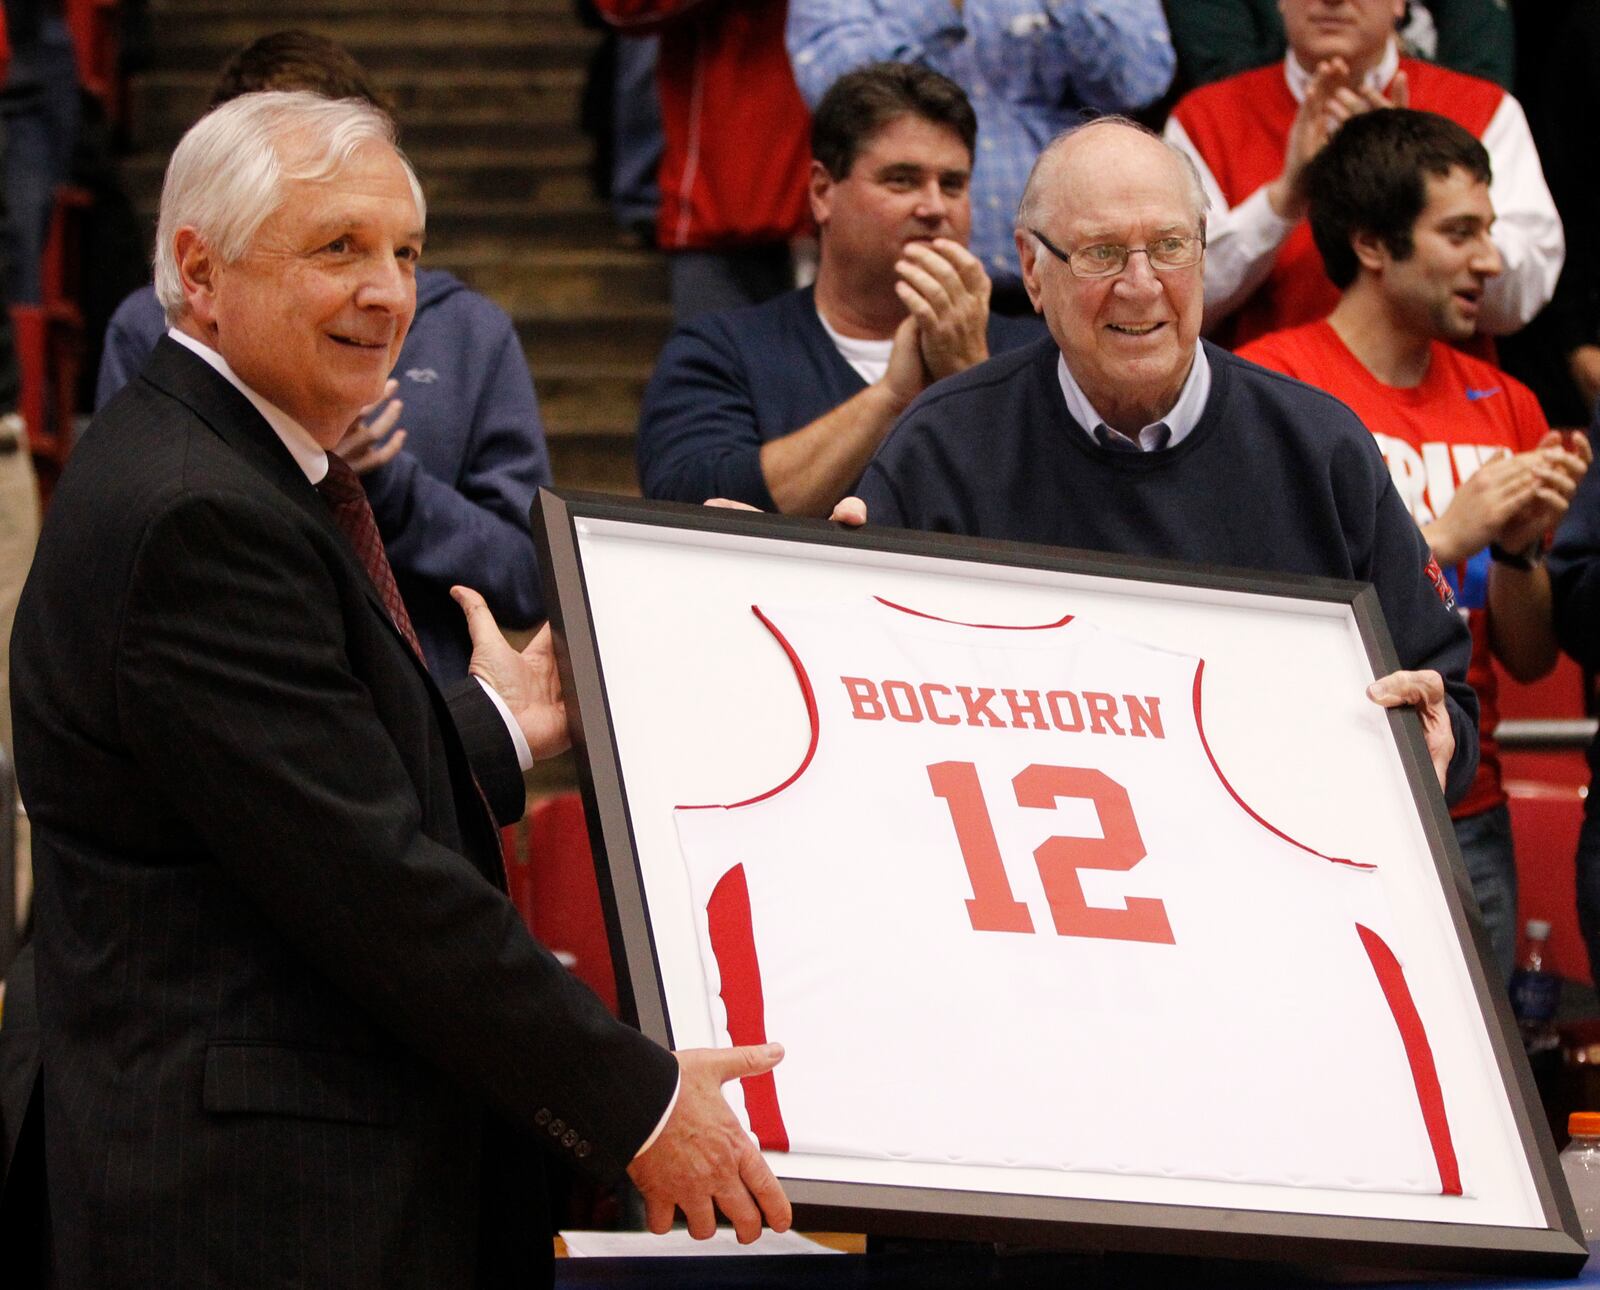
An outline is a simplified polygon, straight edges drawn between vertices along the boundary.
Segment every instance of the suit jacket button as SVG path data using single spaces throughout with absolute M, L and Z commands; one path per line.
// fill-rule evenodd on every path
M 561 1145 L 566 1148 L 572 1148 L 579 1136 L 575 1130 L 569 1129 L 563 1135 L 561 1139 Z
M 592 1147 L 586 1140 L 580 1140 L 574 1149 L 575 1156 L 579 1159 L 584 1159 L 591 1153 Z
M 540 1108 L 536 1113 L 534 1117 L 534 1123 L 539 1127 L 545 1126 L 549 1121 L 551 1117 L 551 1111 L 547 1108 Z
M 549 1122 L 548 1131 L 552 1137 L 559 1138 L 566 1127 L 564 1121 L 558 1117 Z

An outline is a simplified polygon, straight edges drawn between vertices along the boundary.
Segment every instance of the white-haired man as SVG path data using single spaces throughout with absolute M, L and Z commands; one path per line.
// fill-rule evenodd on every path
M 863 474 L 859 494 L 873 523 L 1264 570 L 1374 582 L 1404 670 L 1374 683 L 1375 702 L 1418 707 L 1446 796 L 1464 793 L 1476 765 L 1476 698 L 1463 679 L 1469 650 L 1468 633 L 1438 593 L 1444 582 L 1360 422 L 1338 401 L 1199 342 L 1205 246 L 1205 197 L 1192 165 L 1172 146 L 1132 122 L 1106 117 L 1060 137 L 1040 156 L 1023 196 L 1016 235 L 1026 287 L 1052 334 L 1046 341 L 996 357 L 931 389 L 909 408 Z M 860 518 L 859 509 L 840 506 L 839 518 Z
M 141 374 L 96 418 L 60 484 L 24 598 L 14 658 L 19 771 L 34 827 L 37 880 L 37 996 L 54 1286 L 309 1285 L 427 1287 L 537 1284 L 552 1276 L 539 1145 L 599 1174 L 631 1172 L 660 1231 L 680 1205 L 696 1235 L 709 1235 L 717 1204 L 751 1240 L 765 1215 L 783 1226 L 788 1202 L 720 1097 L 720 1080 L 770 1068 L 776 1049 L 671 1055 L 616 1021 L 526 934 L 504 894 L 494 819 L 521 811 L 519 757 L 561 748 L 566 726 L 546 637 L 514 654 L 476 594 L 457 589 L 474 633 L 473 678 L 445 697 L 428 678 L 359 485 L 331 449 L 382 389 L 411 319 L 425 208 L 385 116 L 368 105 L 301 94 L 253 94 L 222 107 L 191 129 L 170 161 L 159 220 L 156 287 L 173 327 Z

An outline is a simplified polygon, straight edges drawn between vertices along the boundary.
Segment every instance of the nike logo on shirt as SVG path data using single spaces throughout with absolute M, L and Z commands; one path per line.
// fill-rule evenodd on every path
M 1496 386 L 1481 389 L 1469 387 L 1465 390 L 1467 400 L 1475 402 L 1485 399 L 1501 392 L 1503 387 Z

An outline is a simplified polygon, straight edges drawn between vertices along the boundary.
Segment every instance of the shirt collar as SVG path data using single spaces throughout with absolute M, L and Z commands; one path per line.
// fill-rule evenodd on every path
M 1174 447 L 1194 429 L 1203 414 L 1210 393 L 1211 371 L 1204 345 L 1197 342 L 1191 367 L 1175 403 L 1165 416 L 1141 429 L 1137 436 L 1141 447 L 1148 452 L 1155 446 L 1157 426 L 1164 425 L 1171 431 L 1167 447 Z M 1058 359 L 1058 378 L 1069 413 L 1091 440 L 1096 426 L 1104 423 L 1104 419 L 1094 408 L 1061 355 Z
M 167 331 L 168 336 L 198 356 L 242 394 L 263 417 L 313 485 L 320 483 L 328 472 L 327 453 L 301 425 L 275 405 L 262 397 L 244 383 L 218 351 L 174 327 Z
M 1392 80 L 1399 68 L 1400 55 L 1397 41 L 1392 36 L 1388 42 L 1383 56 L 1363 79 L 1363 87 L 1383 92 Z M 1303 102 L 1313 73 L 1302 68 L 1291 49 L 1285 56 L 1285 71 L 1288 87 L 1296 102 Z

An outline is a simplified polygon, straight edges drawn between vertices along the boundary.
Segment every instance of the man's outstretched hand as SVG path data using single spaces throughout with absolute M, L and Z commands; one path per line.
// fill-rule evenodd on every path
M 691 1237 L 709 1239 L 715 1231 L 717 1209 L 730 1220 L 742 1245 L 758 1239 L 763 1221 L 775 1231 L 787 1231 L 793 1218 L 788 1200 L 756 1146 L 723 1099 L 721 1085 L 733 1079 L 766 1073 L 782 1059 L 783 1051 L 779 1044 L 728 1049 L 691 1049 L 675 1053 L 681 1071 L 677 1102 L 657 1140 L 631 1163 L 627 1171 L 645 1201 L 647 1226 L 658 1235 L 671 1229 L 675 1210 L 683 1210 Z
M 521 651 L 515 650 L 506 640 L 481 594 L 460 584 L 451 588 L 451 594 L 466 616 L 472 649 L 468 672 L 490 686 L 505 703 L 525 737 L 535 761 L 563 753 L 570 743 L 566 711 L 554 652 L 550 625 L 546 622 Z

